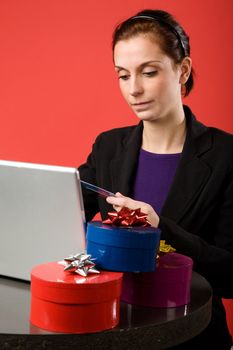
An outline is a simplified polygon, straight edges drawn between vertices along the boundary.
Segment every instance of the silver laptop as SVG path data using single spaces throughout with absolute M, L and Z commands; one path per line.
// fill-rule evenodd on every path
M 0 161 L 0 275 L 8 276 L 25 280 L 30 280 L 30 271 L 36 265 L 52 261 L 60 261 L 71 254 L 82 252 L 85 248 L 85 218 L 78 170 L 74 168 L 33 164 L 8 161 Z

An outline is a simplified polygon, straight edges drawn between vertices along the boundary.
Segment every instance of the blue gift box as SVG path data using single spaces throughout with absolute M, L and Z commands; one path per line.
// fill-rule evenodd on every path
M 96 265 L 100 268 L 114 271 L 131 272 L 147 272 L 155 270 L 156 262 L 156 257 L 159 246 L 160 238 L 160 230 L 152 227 L 129 227 L 131 228 L 120 227 L 104 224 L 98 221 L 94 221 L 87 224 L 87 253 L 92 255 L 95 260 Z

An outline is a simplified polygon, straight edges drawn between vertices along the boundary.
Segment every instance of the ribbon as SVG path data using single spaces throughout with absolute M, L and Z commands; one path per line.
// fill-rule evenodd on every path
M 142 227 L 151 226 L 147 218 L 147 214 L 143 213 L 140 208 L 139 208 L 135 210 L 131 210 L 127 207 L 123 207 L 119 212 L 108 212 L 108 216 L 110 217 L 103 221 L 103 224 L 108 224 L 118 226 L 122 226 L 126 227 L 133 226 L 140 226 Z
M 87 253 L 84 252 L 73 255 L 63 259 L 67 262 L 66 268 L 65 266 L 64 271 L 68 271 L 79 274 L 80 275 L 84 277 L 91 273 L 99 274 L 100 272 L 95 268 L 95 264 L 92 259 L 90 254 L 85 254 Z
M 157 260 L 162 256 L 168 253 L 171 253 L 176 251 L 177 250 L 170 245 L 165 243 L 165 240 L 160 240 L 160 243 L 157 256 L 156 258 Z
M 159 253 L 169 253 L 174 252 L 177 250 L 174 248 L 170 245 L 165 243 L 165 240 L 160 240 Z

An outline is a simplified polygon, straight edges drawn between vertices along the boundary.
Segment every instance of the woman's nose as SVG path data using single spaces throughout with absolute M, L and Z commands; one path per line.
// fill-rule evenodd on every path
M 133 76 L 130 80 L 130 86 L 129 91 L 130 95 L 135 96 L 137 96 L 143 93 L 143 88 L 142 84 L 138 78 L 133 78 Z

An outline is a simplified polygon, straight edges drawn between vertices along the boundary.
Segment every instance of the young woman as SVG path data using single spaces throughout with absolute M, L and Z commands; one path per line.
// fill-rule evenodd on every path
M 86 163 L 79 168 L 82 179 L 116 193 L 116 197 L 100 198 L 93 193 L 84 190 L 84 201 L 87 220 L 91 220 L 98 211 L 106 219 L 107 212 L 112 210 L 112 205 L 117 211 L 126 206 L 131 209 L 139 208 L 146 213 L 152 226 L 161 228 L 162 237 L 180 253 L 190 256 L 194 262 L 194 269 L 206 278 L 213 288 L 213 314 L 211 322 L 207 329 L 194 339 L 177 348 L 182 349 L 213 349 L 230 350 L 231 340 L 226 323 L 225 312 L 220 298 L 233 298 L 232 278 L 233 274 L 233 136 L 215 128 L 207 127 L 197 121 L 190 109 L 182 104 L 182 96 L 188 95 L 193 85 L 192 62 L 190 56 L 189 39 L 180 25 L 166 12 L 158 10 L 145 10 L 121 23 L 116 29 L 113 36 L 113 57 L 122 95 L 140 120 L 139 125 L 116 129 L 103 133 L 97 137 Z

